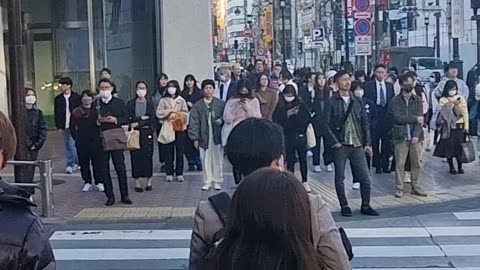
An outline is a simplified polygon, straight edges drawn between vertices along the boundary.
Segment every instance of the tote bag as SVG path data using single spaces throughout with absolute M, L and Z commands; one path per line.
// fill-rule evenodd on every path
M 474 161 L 475 161 L 475 151 L 473 143 L 470 138 L 470 136 L 467 136 L 465 142 L 461 143 L 462 151 L 461 158 L 460 156 L 460 161 L 463 163 L 470 163 Z
M 307 140 L 307 145 L 310 149 L 315 147 L 317 143 L 316 140 L 315 132 L 313 127 L 312 124 L 309 124 L 307 128 L 306 134 Z
M 158 141 L 163 144 L 167 144 L 171 143 L 175 141 L 175 132 L 173 129 L 172 123 L 170 121 L 166 121 L 162 126 L 160 133 L 158 137 Z
M 125 132 L 127 136 L 127 149 L 130 150 L 137 150 L 141 149 L 140 142 L 140 131 L 133 129 L 129 131 L 130 130 L 126 129 Z

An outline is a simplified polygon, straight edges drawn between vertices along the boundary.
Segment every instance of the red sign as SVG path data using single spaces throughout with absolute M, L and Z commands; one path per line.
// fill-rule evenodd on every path
M 251 28 L 244 28 L 243 32 L 243 36 L 246 37 L 251 37 L 253 36 L 253 32 Z

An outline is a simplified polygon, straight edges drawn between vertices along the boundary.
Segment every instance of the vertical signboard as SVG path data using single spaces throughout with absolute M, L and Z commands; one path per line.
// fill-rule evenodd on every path
M 353 4 L 354 8 L 354 27 L 353 27 L 355 35 L 355 55 L 360 56 L 367 56 L 372 54 L 371 16 L 370 7 L 370 0 L 354 0 Z
M 464 34 L 464 0 L 451 0 L 451 6 L 450 11 L 451 23 L 450 27 L 451 35 L 452 38 L 463 38 Z

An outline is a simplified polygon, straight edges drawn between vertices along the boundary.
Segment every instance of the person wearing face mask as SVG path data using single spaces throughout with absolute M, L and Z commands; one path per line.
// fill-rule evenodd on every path
M 158 108 L 160 101 L 165 94 L 166 93 L 167 85 L 169 78 L 167 74 L 163 73 L 159 76 L 157 87 L 157 88 L 152 96 L 155 108 Z M 165 164 L 165 159 L 163 153 L 162 145 L 159 141 L 158 143 L 158 147 L 159 159 L 161 166 L 160 173 L 164 173 L 166 169 Z M 160 133 L 161 127 L 162 129 L 161 120 L 160 122 L 157 118 L 156 124 L 156 128 L 157 138 Z
M 364 70 L 362 69 L 358 70 L 356 70 L 354 74 L 354 79 L 361 82 L 363 85 L 366 81 L 366 75 Z
M 295 89 L 292 85 L 287 85 L 283 91 L 273 115 L 273 121 L 281 125 L 283 128 L 286 140 L 286 151 L 287 169 L 293 173 L 295 170 L 295 160 L 297 154 L 300 165 L 300 170 L 304 186 L 307 191 L 311 193 L 311 189 L 308 183 L 307 146 L 307 138 L 306 136 L 307 128 L 310 123 L 310 114 L 307 105 L 299 98 Z
M 441 138 L 434 151 L 434 156 L 442 158 L 447 158 L 451 175 L 464 174 L 464 170 L 462 167 L 462 163 L 459 159 L 462 154 L 462 148 L 461 144 L 465 141 L 469 131 L 469 114 L 465 98 L 459 93 L 457 84 L 455 80 L 450 80 L 445 83 L 445 86 L 439 102 L 440 112 L 438 117 L 442 117 L 444 119 L 443 123 L 439 128 Z M 457 159 L 458 171 L 453 164 L 453 158 Z
M 122 125 L 128 125 L 128 117 L 126 107 L 124 101 L 112 95 L 113 87 L 113 83 L 107 79 L 101 79 L 98 85 L 100 95 L 100 99 L 97 100 L 94 105 L 96 107 L 98 114 L 98 122 L 100 126 L 100 130 L 104 131 L 117 128 L 122 128 Z M 125 163 L 124 150 L 120 150 L 108 151 L 104 150 L 101 154 L 101 163 L 103 175 L 102 176 L 105 186 L 105 193 L 107 197 L 106 205 L 111 206 L 115 203 L 115 199 L 110 171 L 110 159 L 112 159 L 114 167 L 118 177 L 119 187 L 121 195 L 121 202 L 125 204 L 133 204 L 129 197 L 127 178 Z
M 434 91 L 434 95 L 439 98 L 443 97 L 444 87 L 445 89 L 446 82 L 450 80 L 454 80 L 457 83 L 458 87 L 458 94 L 462 96 L 465 100 L 469 100 L 469 92 L 470 92 L 469 88 L 465 82 L 461 79 L 458 78 L 458 68 L 456 64 L 451 62 L 445 69 L 445 79 L 440 82 L 437 86 Z
M 401 93 L 393 98 L 388 112 L 390 121 L 392 122 L 392 127 L 391 134 L 394 147 L 395 163 L 395 186 L 396 188 L 395 197 L 402 198 L 404 194 L 404 187 L 406 171 L 406 163 L 408 160 L 411 166 L 407 166 L 410 173 L 410 177 L 411 191 L 412 195 L 427 197 L 427 193 L 422 190 L 420 183 L 420 170 L 422 146 L 422 142 L 424 138 L 423 125 L 424 121 L 423 106 L 421 96 L 414 93 L 414 86 L 408 83 L 413 77 L 408 73 L 400 76 L 400 83 L 402 87 Z
M 166 167 L 166 182 L 172 182 L 174 178 L 173 176 L 175 171 L 177 182 L 184 182 L 183 172 L 184 168 L 184 158 L 183 158 L 185 146 L 187 124 L 186 120 L 189 112 L 187 103 L 181 95 L 180 87 L 178 81 L 173 80 L 168 82 L 167 86 L 167 91 L 164 96 L 160 101 L 159 105 L 156 112 L 157 117 L 163 122 L 163 128 L 173 128 L 169 131 L 175 133 L 175 140 L 162 146 L 164 151 Z M 179 123 L 182 125 L 177 130 L 173 129 L 174 123 Z M 168 121 L 172 125 L 165 125 Z M 174 165 L 174 160 L 175 162 L 175 168 Z
M 202 99 L 202 90 L 198 87 L 198 83 L 194 76 L 190 74 L 187 74 L 184 80 L 184 88 L 181 94 L 181 96 L 186 100 L 189 111 L 191 111 L 195 103 Z M 188 171 L 196 171 L 194 170 L 203 171 L 202 163 L 200 159 L 200 155 L 199 150 L 195 148 L 192 140 L 190 140 L 189 136 L 186 136 L 185 147 L 185 156 L 188 162 Z
M 89 192 L 95 189 L 100 192 L 104 192 L 105 188 L 102 177 L 103 174 L 101 165 L 102 161 L 100 157 L 103 153 L 99 129 L 97 122 L 98 116 L 97 110 L 93 106 L 94 95 L 90 90 L 86 90 L 81 93 L 81 101 L 82 105 L 78 107 L 72 112 L 70 130 L 75 142 L 81 168 L 80 170 L 84 185 L 81 192 Z M 93 178 L 92 177 L 91 168 L 93 166 Z M 93 184 L 93 179 L 95 180 Z
M 135 181 L 135 192 L 143 192 L 143 188 L 140 182 L 140 178 L 145 178 L 147 181 L 145 191 L 152 191 L 153 163 L 154 142 L 153 138 L 155 128 L 154 128 L 156 120 L 156 112 L 153 101 L 148 95 L 147 97 L 148 87 L 146 81 L 138 81 L 136 84 L 136 97 L 127 102 L 127 112 L 130 125 L 130 129 L 138 130 L 140 134 L 140 149 L 132 150 L 130 152 L 132 172 L 132 177 Z
M 46 140 L 47 136 L 47 132 L 46 125 L 43 114 L 42 110 L 39 109 L 36 104 L 36 93 L 34 89 L 30 88 L 26 88 L 25 105 L 26 105 L 27 115 L 25 126 L 27 137 L 26 135 L 27 141 L 26 146 L 28 150 L 27 152 L 28 156 L 26 158 L 27 161 L 34 161 L 38 159 L 38 152 L 43 146 Z M 34 178 L 35 168 L 34 166 L 27 166 L 26 179 L 27 183 L 32 183 Z M 34 189 L 30 189 L 30 191 L 34 192 Z
M 214 93 L 214 96 L 224 101 L 225 102 L 227 101 L 235 95 L 235 91 L 238 81 L 232 81 L 231 76 L 231 70 L 228 68 L 221 68 L 220 71 L 220 80 L 218 84 L 218 86 Z
M 259 100 L 253 96 L 253 85 L 250 81 L 246 80 L 240 80 L 235 87 L 237 92 L 235 96 L 228 100 L 225 106 L 223 117 L 224 121 L 224 125 L 222 129 L 222 143 L 225 147 L 230 133 L 235 126 L 244 120 L 251 117 L 262 118 Z M 241 176 L 236 168 L 234 168 L 234 178 L 236 183 L 240 182 Z

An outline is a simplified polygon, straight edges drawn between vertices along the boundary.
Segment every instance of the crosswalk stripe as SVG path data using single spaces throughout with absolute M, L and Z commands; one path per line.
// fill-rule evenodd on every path
M 456 212 L 452 214 L 455 215 L 458 220 L 480 220 L 480 212 Z
M 55 241 L 84 240 L 190 240 L 192 231 L 190 230 L 101 230 L 95 231 L 91 231 L 58 231 L 53 234 L 50 238 L 50 240 Z
M 160 260 L 183 259 L 188 259 L 190 250 L 189 248 L 159 248 L 157 249 L 54 249 L 53 251 L 57 261 L 90 261 L 113 260 L 117 261 L 124 260 Z

